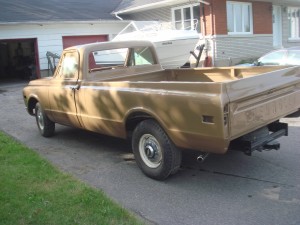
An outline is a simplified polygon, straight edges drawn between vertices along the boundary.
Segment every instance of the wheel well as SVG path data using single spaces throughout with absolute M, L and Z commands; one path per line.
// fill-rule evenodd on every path
M 134 112 L 136 113 L 132 113 L 127 119 L 126 124 L 126 130 L 128 135 L 126 136 L 131 136 L 132 133 L 136 126 L 142 121 L 148 119 L 152 119 L 154 118 L 150 115 L 146 113 L 140 112 Z
M 28 102 L 28 111 L 30 114 L 31 115 L 35 115 L 35 114 L 34 110 L 37 103 L 38 102 L 37 99 L 33 98 L 30 98 Z

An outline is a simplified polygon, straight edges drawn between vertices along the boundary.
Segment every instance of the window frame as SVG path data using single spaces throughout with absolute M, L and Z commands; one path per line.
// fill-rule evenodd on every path
M 227 27 L 227 31 L 229 35 L 252 35 L 253 33 L 253 19 L 254 15 L 253 14 L 252 3 L 248 2 L 229 1 L 228 1 L 226 3 L 226 11 Z M 239 32 L 241 31 L 236 31 L 236 22 L 237 20 L 235 15 L 233 15 L 233 25 L 234 31 L 229 31 L 229 27 L 228 10 L 230 5 L 234 5 L 247 6 L 249 7 L 249 20 L 250 30 L 249 32 L 245 31 Z M 244 16 L 242 13 L 241 17 L 242 21 L 242 29 L 244 29 L 244 24 L 245 26 L 244 20 Z
M 288 20 L 288 25 L 289 35 L 288 40 L 300 40 L 300 7 L 289 7 L 287 8 Z M 290 17 L 290 13 L 298 13 L 298 15 L 296 18 L 295 16 L 294 25 L 292 25 L 292 21 Z M 294 34 L 294 35 L 291 34 L 295 33 Z M 294 12 L 289 12 L 292 11 Z M 295 30 L 292 30 L 293 29 Z
M 195 3 L 195 4 L 184 5 L 176 7 L 171 8 L 172 19 L 172 23 L 173 27 L 177 30 L 185 30 L 185 22 L 189 20 L 183 20 L 184 16 L 184 9 L 185 9 L 189 8 L 190 12 L 191 19 L 190 20 L 190 29 L 187 30 L 197 30 L 197 24 L 200 28 L 198 32 L 201 33 L 200 19 L 201 15 L 197 19 L 198 23 L 194 23 L 195 18 L 194 17 L 194 12 L 193 7 L 198 6 L 200 6 L 200 4 L 199 3 Z M 175 12 L 176 10 L 180 10 L 181 20 L 181 29 L 177 29 L 176 27 Z M 200 7 L 199 11 L 201 8 L 202 7 Z M 200 11 L 199 12 L 200 15 Z
M 68 80 L 77 80 L 79 76 L 80 66 L 80 55 L 78 51 L 76 50 L 70 50 L 72 51 L 68 51 L 63 54 L 59 63 L 58 67 L 55 72 L 55 76 L 54 74 L 55 79 Z M 67 76 L 65 75 L 63 70 L 65 66 L 65 61 L 69 56 L 66 55 L 74 55 L 76 59 L 77 62 L 76 67 L 76 71 L 73 76 Z
M 157 59 L 156 61 L 155 54 L 152 48 L 148 46 L 142 46 L 140 47 L 125 47 L 104 49 L 96 50 L 98 49 L 93 49 L 88 52 L 88 69 L 89 73 L 112 70 L 117 69 L 124 69 L 128 67 L 137 67 L 153 65 L 158 64 Z M 149 54 L 150 57 L 149 62 L 143 55 L 145 52 Z M 120 58 L 119 60 L 115 60 L 114 57 Z
M 154 54 L 151 48 L 148 47 L 150 46 L 146 46 L 144 47 L 135 47 L 130 49 L 128 53 L 126 64 L 126 66 L 142 66 L 153 65 L 157 64 L 157 60 L 155 59 Z M 149 61 L 143 57 L 142 53 L 146 52 L 144 51 L 148 51 L 149 52 L 151 57 L 150 61 Z

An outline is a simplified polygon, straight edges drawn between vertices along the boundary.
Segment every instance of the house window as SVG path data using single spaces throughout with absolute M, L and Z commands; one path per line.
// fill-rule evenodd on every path
M 200 3 L 195 5 L 182 6 L 180 7 L 172 8 L 172 21 L 175 28 L 175 29 L 182 30 L 197 30 L 200 34 L 200 22 L 199 24 L 200 16 Z
M 252 18 L 252 4 L 250 3 L 239 2 L 227 1 L 227 26 L 228 34 L 251 34 L 253 33 Z
M 288 9 L 288 13 L 289 29 L 289 38 L 292 39 L 300 39 L 300 33 L 299 29 L 300 25 L 300 8 L 293 7 L 289 7 Z

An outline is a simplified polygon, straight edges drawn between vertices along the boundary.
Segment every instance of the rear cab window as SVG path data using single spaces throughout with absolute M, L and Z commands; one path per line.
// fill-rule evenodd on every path
M 88 61 L 89 68 L 89 72 L 105 70 L 110 69 L 112 69 L 116 67 L 124 67 L 125 65 L 126 59 L 128 52 L 128 48 L 122 48 L 118 49 L 113 49 L 107 50 L 93 51 L 89 53 L 89 63 Z
M 157 64 L 156 63 L 153 56 L 153 54 L 150 48 L 148 47 L 141 47 L 139 48 L 135 48 L 131 50 L 131 53 L 128 62 L 128 66 L 149 65 Z
M 157 64 L 150 47 L 138 47 L 136 48 L 123 48 L 106 50 L 94 51 L 90 52 L 88 61 L 89 71 L 90 72 L 106 70 L 136 66 L 149 65 Z

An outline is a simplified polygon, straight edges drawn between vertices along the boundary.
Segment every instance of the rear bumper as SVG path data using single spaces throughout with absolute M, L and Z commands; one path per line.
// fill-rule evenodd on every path
M 230 144 L 229 148 L 230 150 L 234 150 L 243 151 L 246 155 L 251 155 L 253 151 L 258 150 L 258 151 L 274 149 L 278 150 L 280 148 L 280 144 L 277 142 L 275 140 L 283 136 L 287 136 L 288 134 L 288 124 L 285 123 L 275 122 L 265 127 L 259 129 L 241 137 L 232 141 Z

